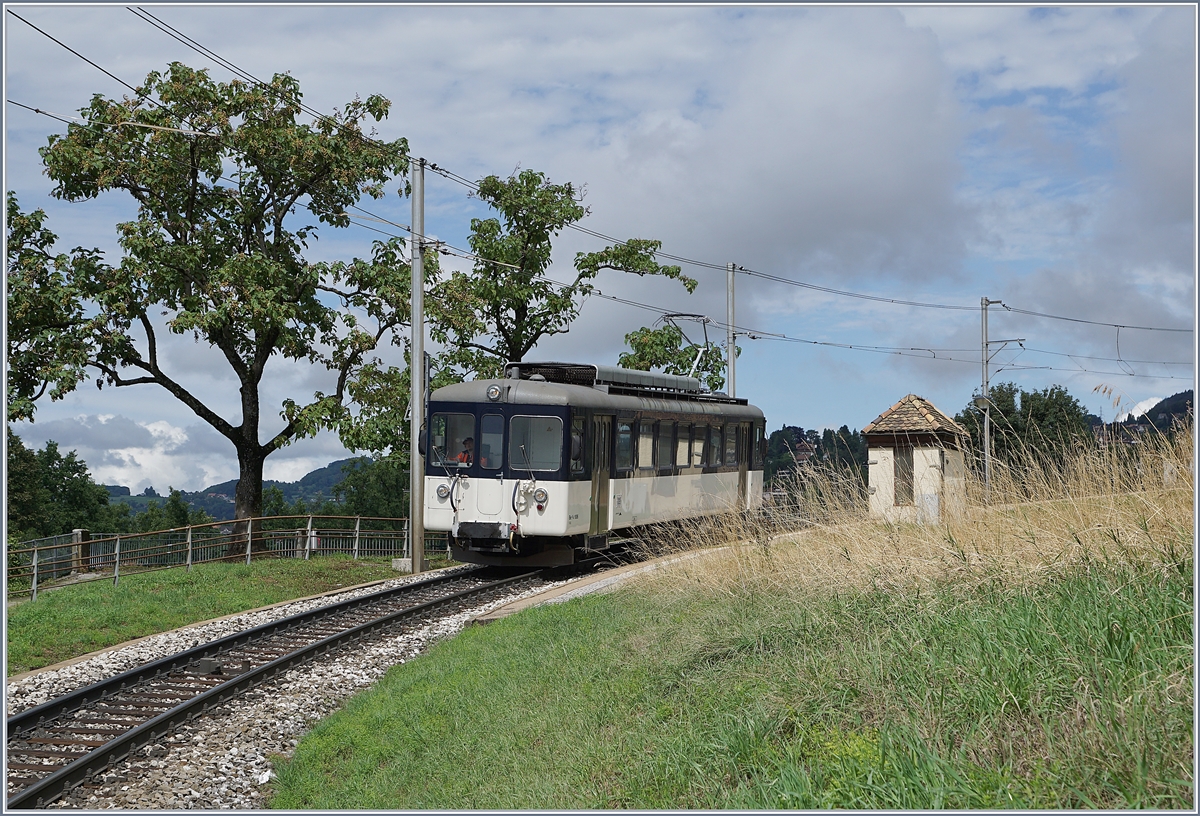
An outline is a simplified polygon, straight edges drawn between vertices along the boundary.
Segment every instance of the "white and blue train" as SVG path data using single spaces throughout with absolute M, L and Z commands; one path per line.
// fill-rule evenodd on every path
M 425 528 L 449 533 L 453 556 L 460 561 L 493 565 L 557 566 L 573 563 L 584 553 L 605 550 L 632 527 L 758 507 L 762 501 L 765 419 L 762 411 L 743 400 L 702 391 L 698 379 L 604 366 L 563 363 L 509 363 L 505 379 L 471 381 L 439 388 L 431 395 L 423 447 L 426 455 Z

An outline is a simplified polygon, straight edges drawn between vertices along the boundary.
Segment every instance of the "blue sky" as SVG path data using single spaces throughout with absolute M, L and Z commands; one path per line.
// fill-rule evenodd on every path
M 314 107 L 327 112 L 356 96 L 380 92 L 394 102 L 380 136 L 409 138 L 413 152 L 471 179 L 526 166 L 588 188 L 586 227 L 612 236 L 658 238 L 669 253 L 829 287 L 897 299 L 972 307 L 965 310 L 925 309 L 851 298 L 738 276 L 738 325 L 826 343 L 944 350 L 903 356 L 768 339 L 744 340 L 737 392 L 765 409 L 771 430 L 785 424 L 860 428 L 907 393 L 918 393 L 954 414 L 979 386 L 980 297 L 987 296 L 1019 309 L 1127 325 L 1190 327 L 1195 323 L 1195 30 L 1193 7 L 833 7 L 179 6 L 147 7 L 166 22 L 259 77 L 290 70 Z M 96 390 L 88 384 L 14 429 L 32 446 L 51 438 L 79 451 L 101 481 L 193 489 L 237 475 L 232 448 L 182 406 L 150 387 Z M 1132 331 L 1037 318 L 992 307 L 992 338 L 1025 337 L 1025 346 L 998 353 L 992 382 L 1010 380 L 1029 390 L 1062 383 L 1094 412 L 1110 419 L 1122 408 L 1192 387 L 1195 334 Z M 14 11 L 132 84 L 175 59 L 231 76 L 120 7 L 12 5 Z M 113 225 L 134 212 L 117 194 L 78 205 L 52 200 L 35 151 L 61 124 L 7 104 L 4 179 L 26 208 L 44 207 L 65 248 L 81 244 L 116 253 Z M 72 114 L 95 93 L 120 98 L 121 86 L 6 13 L 6 98 L 61 114 Z M 656 313 L 593 298 L 570 333 L 543 343 L 531 356 L 614 364 L 626 333 L 656 320 Z M 725 272 L 685 266 L 702 284 L 690 298 L 675 283 L 602 274 L 600 290 L 661 308 L 725 317 Z M 182 340 L 167 350 L 168 361 L 227 418 L 237 423 L 236 386 L 217 354 Z M 431 173 L 427 178 L 426 231 L 464 247 L 471 218 L 488 215 L 461 187 Z M 292 479 L 347 453 L 332 434 L 297 443 L 268 459 L 268 478 Z M 266 387 L 270 401 L 329 387 L 329 375 L 273 362 Z M 312 259 L 364 256 L 376 234 L 356 228 L 322 233 Z M 599 240 L 568 230 L 556 243 L 554 275 L 565 279 L 575 252 L 602 248 Z M 408 224 L 411 203 L 394 193 L 369 208 Z M 1107 385 L 1122 402 L 1094 392 Z

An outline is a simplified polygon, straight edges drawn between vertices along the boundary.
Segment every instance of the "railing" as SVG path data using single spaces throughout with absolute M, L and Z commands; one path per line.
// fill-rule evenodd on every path
M 24 542 L 9 550 L 6 586 L 7 597 L 28 593 L 35 600 L 40 586 L 74 576 L 77 583 L 111 579 L 116 586 L 121 576 L 137 573 L 223 561 L 251 563 L 254 558 L 308 558 L 324 554 L 345 554 L 354 557 L 410 558 L 408 519 L 309 515 L 305 516 L 278 516 L 215 522 L 146 533 L 90 535 L 87 530 L 76 530 L 71 534 Z M 446 533 L 425 533 L 424 550 L 427 556 L 448 553 Z

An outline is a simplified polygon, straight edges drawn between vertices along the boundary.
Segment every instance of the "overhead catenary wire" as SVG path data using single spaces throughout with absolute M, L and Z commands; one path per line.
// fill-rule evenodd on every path
M 847 291 L 796 280 L 749 269 L 739 265 L 735 269 L 744 274 L 794 286 L 841 296 L 912 307 L 967 311 L 976 309 L 974 305 L 930 303 Z M 201 54 L 213 60 L 226 69 L 265 88 L 266 84 L 235 64 L 139 7 L 131 10 L 137 16 Z M 1051 319 L 1138 330 L 1189 333 L 1192 329 L 1183 328 L 1136 326 L 1074 318 L 1020 309 L 1001 304 L 1008 311 Z M 695 259 L 658 250 L 654 254 L 659 257 L 714 270 L 726 270 L 726 265 Z M 480 189 L 477 183 L 435 163 L 430 164 L 433 171 L 474 191 Z M 570 229 L 617 244 L 627 243 L 619 239 L 577 224 L 567 224 Z M 322 120 L 332 119 L 306 105 L 300 104 L 303 110 Z M 365 140 L 379 144 L 376 140 L 358 133 Z
M 920 302 L 834 289 L 765 273 L 739 266 L 736 270 L 745 274 L 799 287 L 832 294 L 900 305 L 953 310 L 974 310 L 974 306 Z M 934 349 L 919 349 L 931 355 L 912 353 L 918 349 L 899 350 L 894 347 L 871 347 L 854 344 L 843 344 L 794 338 L 779 333 L 763 332 L 747 329 L 742 333 L 749 336 L 882 353 L 886 353 L 975 364 L 976 360 L 962 360 L 946 356 L 938 357 Z M 135 14 L 186 45 L 238 75 L 264 87 L 270 87 L 257 78 L 168 25 L 139 7 Z M 1061 316 L 1021 309 L 1002 304 L 1007 311 L 1040 317 L 1088 324 L 1148 331 L 1191 332 L 1193 329 L 1136 326 Z M 37 31 L 136 93 L 137 89 L 10 10 L 13 15 Z M 658 251 L 657 256 L 702 267 L 723 270 L 727 266 Z M 471 189 L 478 190 L 477 183 L 433 163 L 430 169 Z M 665 314 L 670 312 L 621 298 L 604 294 L 595 288 L 592 293 L 600 297 Z M 467 251 L 451 247 L 455 252 L 442 252 L 487 263 L 519 268 L 512 265 L 483 258 Z M 625 242 L 591 229 L 574 224 L 567 226 L 582 233 L 620 244 Z M 301 109 L 319 119 L 333 122 L 341 128 L 345 125 L 301 103 Z M 1182 365 L 1187 363 L 1114 360 L 1110 358 L 1087 358 L 1081 355 L 1062 354 L 1063 356 L 1124 362 L 1143 362 L 1147 364 Z M 1014 369 L 1027 369 L 1031 368 L 1075 372 L 1089 372 L 1088 369 L 1058 369 L 1047 366 L 1009 366 Z M 1158 377 L 1154 375 L 1141 375 L 1131 372 L 1090 372 L 1111 375 L 1179 379 L 1183 377 Z M 377 216 L 355 205 L 350 205 L 374 218 L 410 232 L 410 228 Z M 22 107 L 69 122 L 62 117 L 14 102 Z M 382 144 L 352 128 L 354 134 L 365 141 Z M 385 235 L 390 233 L 362 224 L 357 225 Z M 154 104 L 161 106 L 157 101 L 139 94 Z

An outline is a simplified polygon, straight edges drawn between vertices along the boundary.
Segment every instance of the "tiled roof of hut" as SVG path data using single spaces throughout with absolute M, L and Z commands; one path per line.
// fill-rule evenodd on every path
M 932 403 L 912 393 L 903 398 L 862 429 L 862 433 L 914 433 L 947 432 L 959 435 L 966 435 L 966 431 L 952 419 L 940 411 Z

